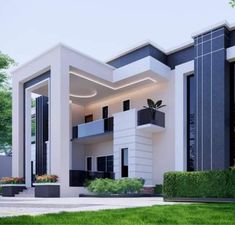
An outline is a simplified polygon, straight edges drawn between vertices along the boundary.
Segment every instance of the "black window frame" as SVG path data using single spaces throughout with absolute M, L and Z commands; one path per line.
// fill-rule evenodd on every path
M 88 171 L 92 171 L 92 156 L 88 156 L 87 158 L 86 156 L 86 170 Z M 90 163 L 87 161 L 90 160 Z M 89 167 L 91 168 L 89 170 L 88 166 Z M 89 165 L 90 165 L 91 166 L 89 166 Z
M 104 106 L 103 108 L 102 106 L 102 117 L 103 119 L 107 119 L 108 117 L 109 112 L 108 111 L 108 106 Z
M 113 155 L 107 155 L 103 156 L 97 156 L 96 159 L 97 172 L 113 172 Z M 101 166 L 99 165 L 99 161 L 102 161 L 103 159 L 103 162 Z M 99 169 L 103 167 L 104 167 L 104 169 Z M 111 163 L 109 166 L 108 163 Z
M 121 177 L 128 177 L 129 175 L 129 171 L 128 173 L 129 167 L 129 149 L 127 148 L 122 148 L 121 151 Z M 127 159 L 125 159 L 125 151 L 127 151 Z M 125 161 L 127 160 L 127 165 L 125 165 Z
M 126 99 L 128 100 L 123 101 L 123 111 L 127 111 L 130 110 L 130 99 Z

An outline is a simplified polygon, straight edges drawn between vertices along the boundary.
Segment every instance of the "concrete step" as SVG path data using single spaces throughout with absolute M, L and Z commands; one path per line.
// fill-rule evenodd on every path
M 35 188 L 33 187 L 29 188 L 28 188 L 24 190 L 18 194 L 15 195 L 15 197 L 34 197 Z

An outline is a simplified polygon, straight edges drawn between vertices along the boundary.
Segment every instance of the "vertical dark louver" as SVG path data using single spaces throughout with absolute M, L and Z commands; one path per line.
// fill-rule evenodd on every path
M 48 97 L 43 96 L 39 96 L 41 97 L 36 98 L 36 174 L 39 175 L 46 174 L 47 170 L 47 158 L 46 145 L 46 141 L 48 141 Z

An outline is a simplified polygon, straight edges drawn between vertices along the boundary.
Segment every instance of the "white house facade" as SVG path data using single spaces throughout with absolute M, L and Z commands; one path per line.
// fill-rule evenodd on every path
M 151 42 L 145 42 L 119 55 L 105 63 L 101 62 L 71 48 L 60 44 L 54 47 L 31 61 L 21 66 L 13 72 L 13 149 L 12 176 L 25 177 L 26 187 L 31 187 L 35 175 L 46 174 L 56 174 L 59 178 L 61 196 L 77 196 L 81 193 L 85 193 L 84 183 L 86 179 L 97 177 L 119 178 L 126 177 L 132 178 L 136 177 L 145 179 L 145 187 L 152 187 L 163 182 L 163 173 L 170 171 L 190 171 L 223 169 L 234 165 L 235 155 L 235 112 L 234 107 L 235 97 L 234 80 L 235 72 L 234 68 L 235 54 L 235 28 L 227 23 L 220 23 L 194 35 L 192 42 L 170 51 L 163 50 Z M 41 96 L 36 99 L 36 153 L 33 153 L 31 143 L 31 102 L 32 92 Z M 162 100 L 166 106 L 153 114 L 151 110 L 143 108 L 147 103 L 147 99 Z

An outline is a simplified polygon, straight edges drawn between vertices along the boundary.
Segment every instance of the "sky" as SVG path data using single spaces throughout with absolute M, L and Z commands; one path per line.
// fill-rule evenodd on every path
M 229 0 L 131 0 L 24 0 L 0 0 L 0 51 L 12 57 L 19 65 L 26 62 L 50 48 L 59 43 L 63 43 L 97 59 L 102 61 L 106 61 L 121 52 L 145 40 L 151 40 L 166 50 L 191 40 L 191 35 L 200 30 L 216 23 L 226 20 L 231 24 L 235 23 L 235 10 L 228 5 Z

